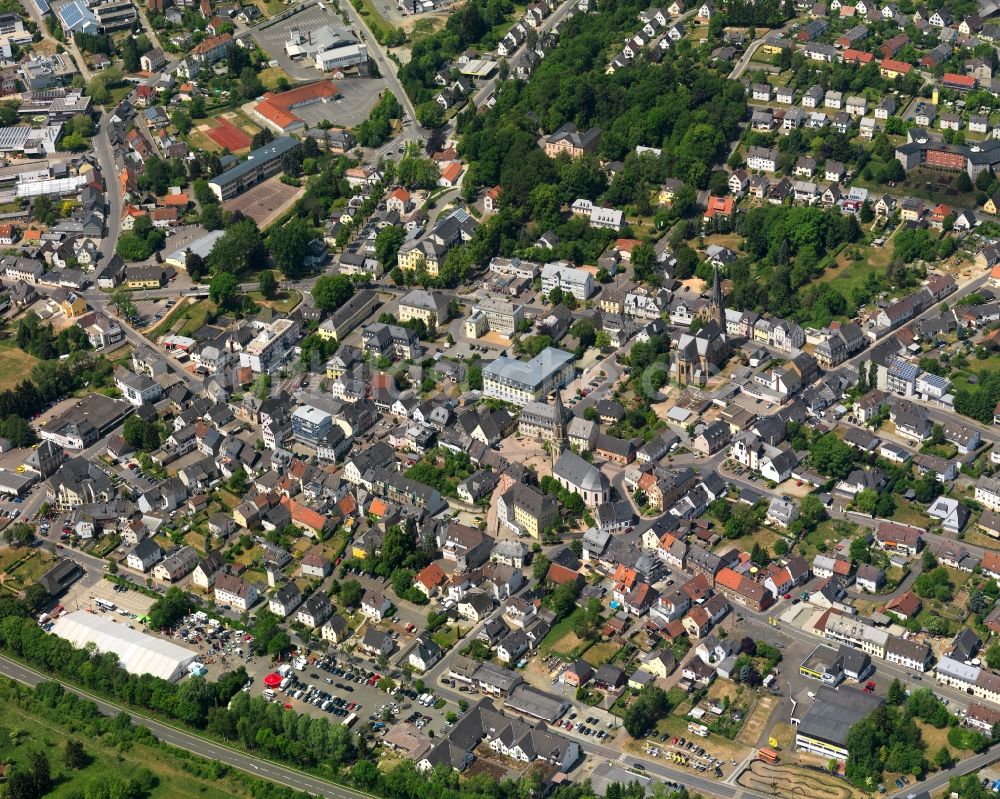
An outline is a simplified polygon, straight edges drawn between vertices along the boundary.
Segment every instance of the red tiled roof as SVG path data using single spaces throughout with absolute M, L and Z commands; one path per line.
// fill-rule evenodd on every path
M 910 64 L 892 59 L 883 59 L 880 65 L 881 68 L 904 75 L 906 75 L 911 71 L 912 67 Z

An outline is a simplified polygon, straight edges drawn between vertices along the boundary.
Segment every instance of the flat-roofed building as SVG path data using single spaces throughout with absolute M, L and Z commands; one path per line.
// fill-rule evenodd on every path
M 483 396 L 523 406 L 533 400 L 538 400 L 567 384 L 575 376 L 574 358 L 573 354 L 549 346 L 529 361 L 524 362 L 502 355 L 483 369 Z
M 477 338 L 488 332 L 493 332 L 511 339 L 524 318 L 524 306 L 492 298 L 486 298 L 476 303 L 473 307 L 471 315 L 465 322 L 465 335 L 469 338 Z
M 883 698 L 852 688 L 833 689 L 827 686 L 818 687 L 812 706 L 803 715 L 796 728 L 795 745 L 797 749 L 840 761 L 846 761 L 849 755 L 848 734 L 852 726 L 866 717 L 884 702 Z
M 283 135 L 264 146 L 252 151 L 245 160 L 209 180 L 209 185 L 219 200 L 226 200 L 236 196 L 257 184 L 277 174 L 282 171 L 282 158 L 298 144 L 297 139 Z

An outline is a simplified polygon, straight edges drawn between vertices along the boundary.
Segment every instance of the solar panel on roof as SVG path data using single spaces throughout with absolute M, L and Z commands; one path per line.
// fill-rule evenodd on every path
M 34 0 L 37 7 L 42 14 L 48 13 L 50 10 L 47 0 Z
M 63 7 L 60 12 L 64 25 L 69 28 L 73 28 L 81 22 L 83 18 L 83 11 L 75 4 L 71 3 Z

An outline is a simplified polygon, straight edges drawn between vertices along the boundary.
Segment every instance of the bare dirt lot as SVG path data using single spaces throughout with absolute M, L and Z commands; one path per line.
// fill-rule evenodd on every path
M 238 210 L 255 221 L 261 229 L 283 212 L 287 206 L 299 196 L 303 189 L 282 183 L 278 177 L 274 177 L 250 189 L 239 196 L 225 202 L 225 208 L 229 211 Z
M 788 764 L 771 765 L 755 759 L 737 780 L 741 786 L 763 793 L 805 799 L 853 799 L 857 792 L 845 781 L 817 770 L 806 769 Z

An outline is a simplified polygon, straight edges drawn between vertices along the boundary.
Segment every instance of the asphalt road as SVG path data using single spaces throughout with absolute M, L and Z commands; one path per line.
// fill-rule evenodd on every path
M 577 6 L 576 0 L 566 0 L 544 21 L 538 30 L 538 37 L 540 38 L 549 33 L 558 22 L 566 17 L 570 10 Z M 479 108 L 496 88 L 499 81 L 499 77 L 493 77 L 485 82 L 473 95 L 471 101 L 475 107 Z M 526 47 L 524 43 L 507 60 L 512 69 L 519 64 L 526 51 Z

